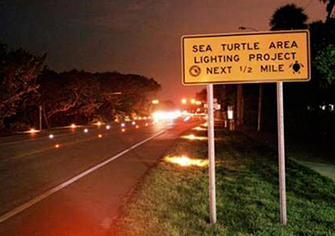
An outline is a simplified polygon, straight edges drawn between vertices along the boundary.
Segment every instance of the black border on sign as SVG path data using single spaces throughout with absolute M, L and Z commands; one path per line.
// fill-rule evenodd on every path
M 310 35 L 309 30 L 290 30 L 286 31 L 271 31 L 249 32 L 232 33 L 222 34 L 218 34 L 196 35 L 186 35 L 181 37 L 182 45 L 182 53 L 181 57 L 182 69 L 182 84 L 187 86 L 188 85 L 197 85 L 220 84 L 240 84 L 261 83 L 284 82 L 306 82 L 310 81 L 311 77 L 311 72 L 310 49 Z M 221 81 L 213 82 L 185 82 L 185 65 L 184 60 L 185 62 L 184 45 L 184 40 L 190 38 L 198 38 L 219 37 L 242 36 L 252 35 L 256 35 L 279 34 L 291 34 L 294 33 L 306 33 L 307 49 L 307 58 L 308 74 L 307 79 L 298 79 L 292 78 L 273 80 L 260 80 L 244 81 L 234 80 L 227 82 L 219 82 Z

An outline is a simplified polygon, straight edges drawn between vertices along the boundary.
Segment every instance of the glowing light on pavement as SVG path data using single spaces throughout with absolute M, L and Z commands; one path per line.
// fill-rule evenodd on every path
M 145 126 L 148 126 L 150 124 L 146 123 L 145 122 Z
M 168 156 L 164 158 L 165 161 L 182 166 L 186 166 L 184 167 L 191 166 L 197 166 L 202 167 L 208 165 L 208 160 L 198 159 L 192 159 L 186 156 L 174 156 L 172 157 Z
M 75 124 L 71 124 L 71 128 L 76 128 L 76 125 Z
M 53 139 L 54 137 L 53 133 L 52 135 L 51 133 L 49 136 L 50 139 Z
M 196 127 L 192 129 L 198 131 L 207 131 L 207 129 L 203 127 L 199 126 Z
M 98 138 L 102 138 L 103 137 L 101 133 L 100 135 L 99 133 Z
M 207 137 L 199 136 L 195 136 L 194 134 L 190 134 L 190 135 L 181 136 L 181 138 L 192 140 L 207 140 Z
M 110 128 L 109 124 L 108 126 L 107 124 L 106 129 L 109 130 Z
M 101 123 L 100 121 L 96 123 L 97 126 L 101 126 L 102 125 L 102 121 Z
M 127 130 L 123 128 L 122 130 L 121 128 L 121 132 L 125 132 Z
M 135 125 L 137 126 L 134 128 L 139 129 L 139 125 Z
M 33 128 L 31 128 L 28 132 L 32 134 L 37 133 L 40 131 Z
M 121 127 L 125 127 L 125 123 L 121 123 Z
M 85 127 L 84 132 L 87 133 L 88 131 L 87 127 L 86 129 Z
M 59 144 L 54 144 L 56 145 L 53 147 L 58 148 L 61 146 Z
M 134 121 L 132 121 L 132 125 L 135 125 L 137 123 Z

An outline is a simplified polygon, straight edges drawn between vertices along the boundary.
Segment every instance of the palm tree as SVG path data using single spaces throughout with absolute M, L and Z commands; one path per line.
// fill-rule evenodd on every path
M 308 16 L 304 13 L 304 9 L 302 7 L 298 7 L 294 4 L 287 4 L 276 9 L 270 21 L 270 24 L 271 30 L 283 30 L 302 29 L 306 29 L 307 27 L 307 22 Z
M 326 9 L 327 13 L 326 21 L 327 21 L 331 18 L 331 14 L 333 10 L 335 4 L 335 0 L 319 0 L 320 2 L 327 3 Z

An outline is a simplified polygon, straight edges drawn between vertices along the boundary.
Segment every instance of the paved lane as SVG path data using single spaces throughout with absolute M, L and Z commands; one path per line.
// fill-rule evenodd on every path
M 0 179 L 3 184 L 0 190 L 1 197 L 0 201 L 2 214 L 38 196 L 48 190 L 138 143 L 163 131 L 167 132 L 131 150 L 124 155 L 89 174 L 72 184 L 14 216 L 0 223 L 0 236 L 19 235 L 105 235 L 110 231 L 109 227 L 123 201 L 144 175 L 148 171 L 170 146 L 179 134 L 187 129 L 196 125 L 200 121 L 191 121 L 187 123 L 180 121 L 173 125 L 166 123 L 146 126 L 142 125 L 140 129 L 133 128 L 122 134 L 119 127 L 114 127 L 109 130 L 97 130 L 90 140 L 84 140 L 82 134 L 65 136 L 60 148 L 52 149 L 23 157 L 18 158 L 13 155 L 9 158 L 4 158 L 0 164 Z M 36 149 L 41 148 L 42 144 L 32 147 Z M 96 139 L 98 133 L 104 136 Z M 41 143 L 50 141 L 42 139 Z M 73 142 L 72 144 L 64 145 L 64 144 Z

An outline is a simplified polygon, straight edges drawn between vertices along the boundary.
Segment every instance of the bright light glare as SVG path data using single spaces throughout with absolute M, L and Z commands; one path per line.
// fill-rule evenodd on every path
M 190 116 L 188 116 L 184 118 L 184 120 L 185 122 L 189 120 L 190 120 Z
M 53 139 L 54 137 L 53 133 L 52 135 L 51 133 L 49 136 L 50 139 Z
M 54 144 L 56 145 L 53 147 L 58 148 L 61 146 L 59 144 Z
M 107 125 L 106 128 L 108 131 L 110 129 L 110 125 Z
M 125 123 L 121 123 L 121 127 L 125 127 Z
M 167 156 L 166 158 L 165 156 L 165 161 L 175 164 L 177 164 L 181 166 L 197 166 L 202 167 L 208 165 L 208 160 L 196 159 L 191 159 L 185 156 L 177 156 L 171 157 Z
M 152 104 L 159 104 L 159 100 L 157 99 L 153 100 L 152 99 Z
M 181 138 L 185 139 L 194 140 L 207 140 L 207 137 L 199 136 L 195 136 L 194 134 L 190 134 L 190 135 L 181 136 Z
M 201 101 L 196 101 L 196 105 L 201 105 L 202 104 Z
M 186 104 L 187 103 L 187 99 L 185 98 L 184 97 L 181 101 L 182 104 Z
M 87 133 L 88 131 L 87 127 L 86 129 L 85 127 L 84 132 Z
M 172 112 L 156 112 L 152 114 L 153 118 L 155 121 L 160 120 L 172 120 L 178 118 L 181 114 L 181 112 L 179 111 L 174 111 Z
M 123 128 L 122 130 L 121 128 L 121 132 L 125 132 L 127 130 Z
M 96 126 L 101 126 L 102 125 L 102 121 L 101 123 L 100 121 L 96 123 L 98 125 Z
M 76 125 L 75 124 L 71 124 L 71 128 L 76 128 Z
M 137 123 L 134 121 L 132 121 L 132 125 L 135 125 Z
M 102 134 L 99 134 L 98 137 L 101 138 L 102 138 Z
M 195 104 L 196 102 L 197 101 L 193 98 L 190 100 L 191 104 Z
M 145 123 L 145 126 L 148 126 L 148 123 Z
M 139 129 L 139 125 L 135 125 L 137 126 L 134 128 Z

